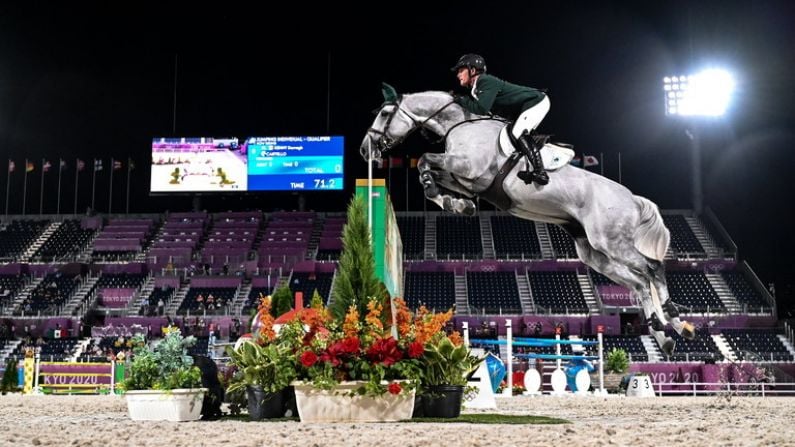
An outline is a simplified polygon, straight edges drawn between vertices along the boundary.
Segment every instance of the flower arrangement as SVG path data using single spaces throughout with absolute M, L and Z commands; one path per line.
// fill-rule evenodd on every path
M 270 313 L 270 299 L 261 300 L 258 317 L 258 329 L 253 342 L 265 346 L 279 346 L 294 355 L 295 375 L 298 381 L 311 383 L 314 387 L 325 390 L 332 390 L 343 382 L 355 381 L 362 384 L 349 393 L 355 395 L 377 396 L 387 393 L 397 395 L 410 392 L 426 380 L 444 381 L 445 377 L 457 383 L 466 383 L 465 375 L 471 368 L 473 360 L 457 332 L 448 335 L 442 330 L 452 316 L 452 310 L 444 313 L 433 313 L 422 307 L 415 313 L 410 312 L 402 298 L 394 298 L 395 315 L 394 324 L 390 310 L 377 299 L 371 298 L 366 305 L 367 313 L 362 318 L 355 304 L 350 306 L 342 321 L 334 319 L 328 309 L 317 303 L 290 322 L 278 327 Z M 443 355 L 439 356 L 439 346 L 442 346 Z M 429 371 L 437 376 L 428 377 Z

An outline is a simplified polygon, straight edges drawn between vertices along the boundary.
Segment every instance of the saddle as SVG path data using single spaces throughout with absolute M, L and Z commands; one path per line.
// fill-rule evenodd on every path
M 491 184 L 480 196 L 502 210 L 509 210 L 513 205 L 512 201 L 505 192 L 503 184 L 506 178 L 521 161 L 526 169 L 528 163 L 522 153 L 516 149 L 517 143 L 509 129 L 511 125 L 505 125 L 499 135 L 499 151 L 509 158 L 503 163 Z M 554 171 L 568 164 L 573 158 L 575 154 L 572 148 L 560 143 L 546 143 L 540 151 L 544 166 L 546 171 Z
M 545 170 L 549 172 L 554 171 L 568 164 L 574 158 L 575 152 L 569 147 L 562 143 L 546 143 L 540 151 Z M 508 131 L 510 126 L 506 125 L 501 131 L 499 137 L 499 149 L 504 156 L 510 156 L 517 151 L 516 145 L 518 144 L 514 139 L 513 135 Z

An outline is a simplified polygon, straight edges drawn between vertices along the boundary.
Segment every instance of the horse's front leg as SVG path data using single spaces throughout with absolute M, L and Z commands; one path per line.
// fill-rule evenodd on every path
M 445 154 L 429 153 L 425 153 L 420 159 L 417 166 L 420 174 L 419 176 L 420 182 L 423 185 L 425 197 L 429 200 L 437 204 L 443 210 L 470 216 L 475 214 L 476 210 L 475 203 L 468 199 L 460 199 L 447 194 L 442 194 L 437 183 L 444 175 L 444 170 Z

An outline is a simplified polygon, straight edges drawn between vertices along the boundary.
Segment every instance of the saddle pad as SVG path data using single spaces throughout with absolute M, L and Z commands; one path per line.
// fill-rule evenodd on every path
M 541 155 L 546 171 L 554 171 L 569 163 L 573 158 L 575 154 L 573 150 L 550 143 L 547 143 L 541 150 Z M 516 149 L 509 138 L 507 125 L 501 131 L 499 137 L 499 148 L 503 155 L 510 156 Z

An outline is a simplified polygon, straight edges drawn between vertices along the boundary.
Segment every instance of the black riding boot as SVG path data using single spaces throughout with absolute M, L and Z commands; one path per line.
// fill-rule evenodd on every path
M 549 178 L 547 173 L 544 168 L 542 158 L 540 152 L 541 147 L 535 143 L 531 135 L 525 131 L 517 140 L 519 143 L 520 149 L 527 158 L 533 167 L 533 171 L 520 171 L 517 176 L 527 184 L 534 182 L 540 185 L 545 185 L 549 183 Z

